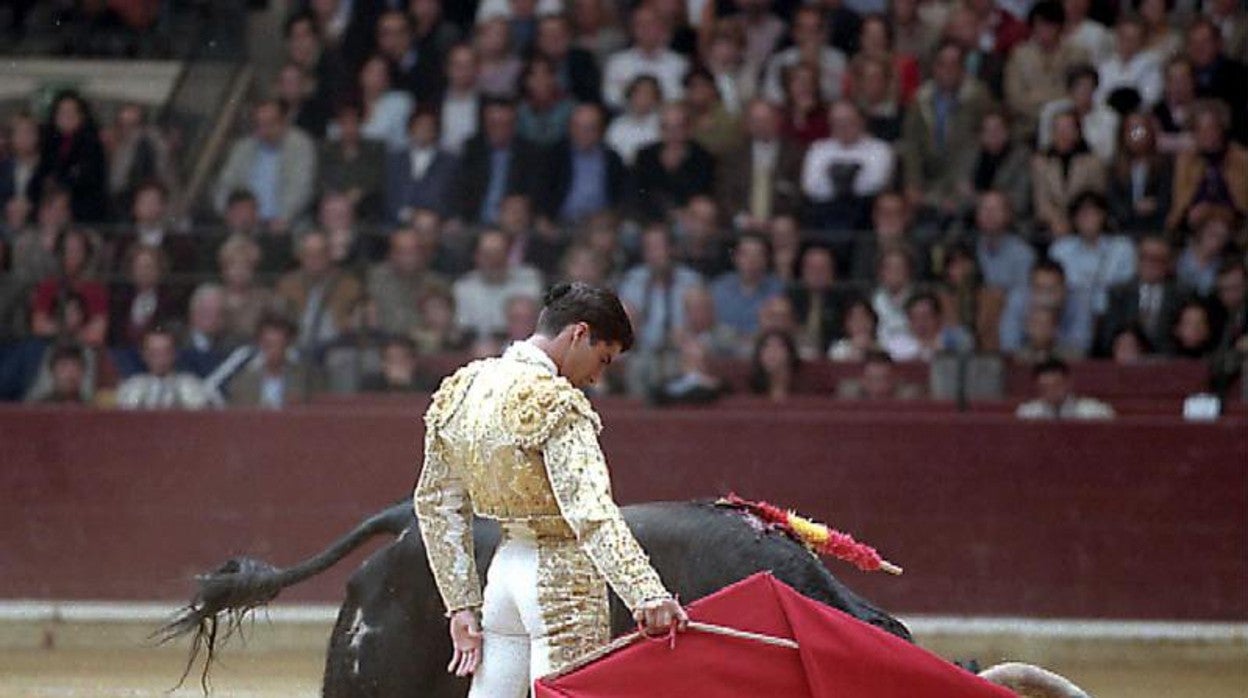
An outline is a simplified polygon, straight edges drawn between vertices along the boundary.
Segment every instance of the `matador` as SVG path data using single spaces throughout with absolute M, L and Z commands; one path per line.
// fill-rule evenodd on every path
M 665 587 L 625 523 L 612 497 L 608 469 L 597 439 L 602 423 L 581 389 L 596 382 L 607 365 L 633 343 L 632 326 L 618 298 L 610 291 L 579 283 L 558 285 L 548 293 L 533 336 L 510 346 L 501 357 L 473 361 L 442 381 L 425 415 L 424 464 L 413 499 L 432 572 L 449 616 L 453 653 L 449 670 L 462 676 L 473 675 L 469 698 L 521 698 L 530 694 L 533 681 L 604 645 L 609 639 L 608 584 L 645 628 L 654 631 L 687 624 L 687 615 Z M 503 537 L 487 573 L 484 592 L 480 587 L 473 551 L 472 520 L 474 514 L 500 522 Z

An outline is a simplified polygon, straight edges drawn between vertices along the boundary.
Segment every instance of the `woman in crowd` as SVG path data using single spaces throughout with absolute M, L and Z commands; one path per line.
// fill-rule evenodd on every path
M 855 64 L 867 59 L 875 59 L 882 60 L 892 67 L 892 72 L 895 82 L 895 91 L 899 101 L 904 107 L 910 104 L 922 81 L 921 71 L 916 58 L 912 55 L 896 52 L 893 46 L 893 31 L 886 16 L 873 14 L 863 18 L 860 28 L 859 51 L 851 61 L 851 69 L 847 71 L 843 93 L 851 96 L 855 94 L 855 86 L 853 80 L 855 73 Z
M 46 277 L 56 273 L 58 266 L 56 247 L 60 238 L 73 222 L 69 193 L 58 187 L 44 188 L 35 216 L 35 223 L 21 231 L 13 240 L 11 273 L 17 277 L 25 287 L 31 286 Z
M 1105 167 L 1099 158 L 1090 151 L 1082 135 L 1077 114 L 1072 110 L 1054 115 L 1052 126 L 1052 144 L 1048 150 L 1034 157 L 1032 163 L 1033 199 L 1036 225 L 1054 239 L 1070 235 L 1074 229 L 1067 213 L 1070 204 L 1076 195 L 1085 191 L 1104 192 L 1106 178 Z
M 53 314 L 61 320 L 57 333 L 47 339 L 47 344 L 30 374 L 34 377 L 24 395 L 26 402 L 47 402 L 55 396 L 62 401 L 68 401 L 73 391 L 73 381 L 78 385 L 78 402 L 91 403 L 96 397 L 96 390 L 115 387 L 118 381 L 118 371 L 107 350 L 94 340 L 86 300 L 79 294 L 71 291 L 57 298 Z M 71 376 L 63 375 L 58 360 L 67 346 L 74 346 L 81 361 L 78 371 Z
M 382 56 L 373 56 L 361 66 L 358 77 L 361 112 L 360 133 L 366 138 L 385 143 L 389 150 L 400 150 L 406 147 L 408 121 L 414 106 L 413 98 L 405 91 L 393 88 L 388 64 Z M 339 135 L 336 129 L 331 128 L 331 138 L 337 139 Z
M 898 140 L 901 136 L 904 113 L 898 98 L 896 82 L 893 77 L 893 66 L 881 58 L 865 58 L 853 64 L 854 80 L 854 92 L 852 99 L 859 107 L 867 121 L 867 130 L 874 136 L 891 143 Z
M 1099 316 L 1108 310 L 1108 289 L 1132 279 L 1138 270 L 1135 246 L 1125 236 L 1112 233 L 1108 216 L 1108 203 L 1104 196 L 1094 192 L 1080 192 L 1070 204 L 1068 215 L 1071 221 L 1073 234 L 1056 241 L 1049 249 L 1049 257 L 1062 266 L 1072 302 L 1089 302 L 1094 316 Z
M 771 331 L 762 334 L 756 341 L 751 362 L 750 390 L 755 394 L 764 396 L 772 402 L 784 402 L 792 395 L 800 390 L 799 377 L 801 362 L 795 342 L 789 334 L 781 331 Z
M 784 71 L 783 80 L 785 96 L 784 111 L 786 117 L 784 124 L 784 135 L 805 146 L 829 136 L 830 130 L 828 106 L 823 100 L 820 92 L 818 67 L 808 63 L 797 63 Z
M 1218 209 L 1229 209 L 1239 216 L 1248 215 L 1248 149 L 1228 140 L 1227 133 L 1231 117 L 1226 105 L 1220 101 L 1202 100 L 1193 106 L 1192 117 L 1194 148 L 1179 155 L 1175 164 L 1173 203 L 1166 219 L 1166 229 L 1172 232 L 1197 229 Z
M 421 321 L 420 325 L 412 329 L 411 335 L 423 355 L 466 350 L 471 343 L 470 338 L 456 323 L 453 295 L 444 289 L 432 289 L 418 299 Z
M 1164 60 L 1178 53 L 1182 46 L 1183 41 L 1180 33 L 1173 23 L 1171 14 L 1174 6 L 1174 0 L 1134 0 L 1135 9 L 1144 21 L 1146 28 L 1146 49 L 1153 51 Z
M 987 191 L 1002 191 L 1008 198 L 1016 220 L 1026 219 L 1030 211 L 1033 196 L 1030 167 L 1031 154 L 1028 149 L 1013 138 L 1008 114 L 1005 110 L 995 109 L 987 111 L 980 120 L 978 147 L 970 151 L 960 160 L 961 174 L 959 178 L 960 210 L 965 218 L 972 216 L 980 194 Z
M 1234 214 L 1227 209 L 1220 209 L 1209 216 L 1190 237 L 1187 244 L 1177 261 L 1176 274 L 1179 282 L 1202 296 L 1206 296 L 1213 291 L 1217 274 L 1224 261 L 1231 258 L 1236 249 L 1232 240 L 1232 231 L 1236 223 Z
M 36 336 L 52 338 L 62 333 L 67 319 L 57 315 L 57 309 L 67 307 L 61 302 L 69 293 L 81 298 L 82 323 L 80 341 L 91 346 L 102 346 L 106 340 L 108 296 L 105 286 L 94 278 L 92 265 L 99 246 L 92 233 L 81 229 L 70 229 L 58 238 L 55 250 L 59 265 L 58 272 L 40 281 L 33 293 L 31 330 Z
M 226 324 L 224 332 L 230 343 L 243 343 L 251 341 L 260 318 L 274 306 L 274 298 L 270 290 L 256 283 L 256 270 L 261 258 L 261 250 L 255 242 L 248 238 L 236 235 L 228 238 L 218 251 L 217 259 L 223 287 Z
M 1215 341 L 1212 331 L 1208 307 L 1203 302 L 1194 299 L 1182 305 L 1172 329 L 1173 356 L 1180 358 L 1202 359 L 1207 357 L 1213 348 Z
M 871 295 L 871 304 L 878 320 L 877 338 L 882 346 L 887 346 L 910 334 L 909 322 L 905 308 L 911 297 L 915 292 L 913 255 L 910 249 L 902 246 L 892 246 L 882 250 L 877 260 L 876 273 L 877 284 Z
M 721 159 L 738 147 L 742 140 L 741 120 L 726 109 L 714 77 L 706 68 L 696 67 L 687 74 L 684 82 L 686 102 L 689 106 L 693 138 L 717 159 Z
M 25 331 L 25 289 L 20 279 L 10 273 L 11 249 L 7 240 L 0 235 L 0 344 L 10 341 L 21 336 Z
M 1120 365 L 1134 365 L 1145 361 L 1154 350 L 1142 328 L 1137 325 L 1129 325 L 1118 331 L 1111 341 L 1111 358 L 1114 363 Z
M 525 67 L 521 80 L 523 97 L 518 109 L 517 128 L 519 135 L 542 146 L 550 146 L 566 138 L 570 118 L 576 103 L 559 87 L 556 66 L 548 59 L 534 56 Z
M 1173 171 L 1169 158 L 1158 152 L 1154 122 L 1144 113 L 1132 113 L 1122 120 L 1116 158 L 1109 174 L 1108 194 L 1111 216 L 1121 230 L 1135 237 L 1161 230 L 1170 204 Z
M 130 248 L 123 266 L 127 271 L 127 280 L 114 284 L 109 294 L 109 314 L 108 345 L 116 349 L 128 350 L 129 357 L 137 362 L 123 367 L 123 372 L 132 373 L 126 368 L 139 370 L 137 348 L 147 330 L 170 323 L 177 315 L 177 304 L 174 295 L 163 281 L 169 263 L 158 249 L 142 245 L 137 245 Z
M 849 304 L 844 313 L 843 330 L 843 337 L 833 342 L 828 351 L 828 359 L 837 362 L 861 362 L 870 353 L 881 349 L 877 339 L 878 317 L 870 303 L 864 299 L 856 298 Z
M 605 134 L 605 142 L 618 153 L 626 165 L 631 166 L 638 152 L 644 147 L 658 141 L 660 133 L 660 110 L 663 100 L 662 89 L 657 79 L 648 75 L 642 75 L 633 80 L 625 90 L 626 109 L 612 121 Z
M 1173 155 L 1193 148 L 1191 117 L 1191 112 L 1196 100 L 1196 86 L 1194 69 L 1191 63 L 1184 58 L 1174 58 L 1165 65 L 1162 97 L 1152 109 L 1151 113 L 1156 122 L 1159 132 L 1157 139 L 1159 151 Z
M 524 64 L 512 49 L 510 31 L 507 19 L 496 16 L 483 22 L 477 24 L 473 44 L 479 63 L 479 87 L 482 93 L 490 97 L 511 98 L 517 96 L 517 90 Z
M 43 146 L 38 169 L 35 174 L 36 186 L 42 187 L 51 182 L 69 192 L 75 219 L 86 222 L 101 222 L 107 217 L 107 170 L 106 157 L 96 122 L 87 103 L 76 92 L 68 91 L 56 96 L 49 111 L 50 118 L 42 129 L 41 142 Z

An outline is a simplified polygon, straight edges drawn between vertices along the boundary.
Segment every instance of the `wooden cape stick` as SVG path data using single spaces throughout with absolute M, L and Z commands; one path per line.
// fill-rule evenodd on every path
M 687 626 L 687 630 L 756 642 L 763 644 L 797 650 L 800 645 L 794 640 L 741 630 L 725 626 L 695 621 L 690 621 Z M 642 639 L 666 639 L 669 635 L 649 636 L 638 630 L 615 639 L 604 647 L 581 656 L 567 667 L 542 677 L 544 679 L 553 679 L 570 673 L 614 652 L 630 645 Z M 674 648 L 675 641 L 674 636 L 672 642 Z

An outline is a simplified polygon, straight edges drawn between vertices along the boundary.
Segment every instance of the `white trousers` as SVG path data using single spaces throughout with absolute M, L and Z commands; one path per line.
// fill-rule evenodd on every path
M 488 571 L 483 603 L 483 651 L 481 663 L 473 677 L 469 698 L 525 698 L 530 695 L 535 680 L 562 668 L 583 654 L 599 648 L 609 640 L 609 613 L 605 583 L 574 541 L 539 539 L 520 528 L 509 525 Z

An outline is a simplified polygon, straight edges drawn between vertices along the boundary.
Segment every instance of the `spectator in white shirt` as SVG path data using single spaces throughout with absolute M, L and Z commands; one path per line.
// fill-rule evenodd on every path
M 517 13 L 514 7 L 515 0 L 483 0 L 478 7 L 475 19 L 476 24 L 480 24 L 496 18 L 510 20 L 516 17 Z M 529 0 L 523 5 L 530 5 L 534 8 L 529 13 L 539 17 L 559 14 L 563 10 L 561 0 Z
M 478 88 L 478 65 L 472 46 L 464 44 L 453 47 L 447 55 L 447 87 L 441 104 L 441 143 L 444 150 L 455 155 L 461 154 L 463 144 L 478 132 L 481 97 Z
M 117 405 L 123 409 L 167 409 L 171 408 L 196 409 L 221 406 L 220 398 L 197 377 L 192 374 L 175 372 L 174 368 L 177 355 L 175 337 L 166 329 L 154 328 L 145 333 L 142 344 L 142 356 L 148 372 L 133 376 L 119 386 L 117 394 Z
M 363 107 L 361 133 L 364 137 L 385 143 L 388 150 L 401 150 L 406 146 L 408 121 L 416 103 L 409 93 L 392 87 L 389 67 L 385 59 L 378 55 L 366 60 L 359 72 L 359 90 Z M 331 126 L 330 137 L 335 139 L 339 136 Z
M 474 255 L 474 269 L 455 282 L 453 290 L 457 326 L 472 333 L 477 341 L 505 333 L 507 326 L 505 309 L 509 300 L 517 295 L 540 299 L 542 292 L 542 283 L 539 272 L 531 266 L 508 264 L 510 242 L 506 234 L 496 229 L 487 229 L 479 235 Z
M 678 99 L 682 93 L 682 82 L 688 67 L 688 60 L 667 47 L 669 31 L 656 11 L 645 4 L 633 12 L 632 21 L 633 46 L 612 56 L 606 64 L 603 91 L 604 102 L 611 108 L 619 109 L 624 106 L 624 90 L 638 75 L 653 75 L 659 82 L 667 99 Z
M 1094 154 L 1106 163 L 1112 160 L 1116 151 L 1119 123 L 1119 116 L 1115 111 L 1096 99 L 1100 79 L 1096 69 L 1084 64 L 1072 67 L 1066 75 L 1067 96 L 1047 102 L 1041 109 L 1037 138 L 1039 151 L 1047 150 L 1053 142 L 1053 123 L 1057 116 L 1073 110 L 1079 121 L 1084 141 Z
M 1064 32 L 1066 41 L 1082 49 L 1094 62 L 1102 60 L 1110 53 L 1113 43 L 1113 37 L 1107 28 L 1099 22 L 1087 18 L 1092 0 L 1063 0 L 1066 17 Z
M 1116 90 L 1127 88 L 1133 89 L 1138 93 L 1145 108 L 1149 108 L 1160 99 L 1162 91 L 1162 79 L 1160 58 L 1155 52 L 1145 49 L 1146 29 L 1142 19 L 1137 16 L 1123 14 L 1115 27 L 1115 50 L 1110 56 L 1098 64 L 1099 84 L 1097 91 L 1097 100 L 1104 104 Z
M 913 339 L 906 310 L 906 305 L 915 292 L 913 280 L 913 263 L 911 254 L 906 247 L 894 246 L 882 251 L 877 264 L 878 285 L 872 293 L 870 300 L 877 319 L 877 338 L 882 347 Z
M 791 33 L 794 45 L 776 53 L 767 61 L 763 77 L 763 97 L 774 103 L 783 103 L 785 99 L 782 77 L 785 70 L 791 66 L 802 62 L 816 64 L 819 68 L 821 96 L 825 102 L 833 102 L 841 96 L 841 88 L 847 66 L 846 58 L 843 53 L 827 44 L 827 27 L 823 12 L 818 7 L 809 5 L 798 8 L 794 15 Z
M 642 75 L 635 78 L 628 86 L 625 94 L 627 101 L 627 109 L 612 121 L 606 132 L 604 141 L 619 154 L 625 165 L 631 167 L 638 152 L 643 148 L 659 140 L 660 134 L 660 108 L 663 102 L 662 88 L 657 80 L 649 75 Z
M 811 223 L 820 228 L 843 229 L 856 227 L 865 222 L 870 200 L 892 181 L 895 164 L 893 151 L 886 142 L 866 134 L 863 116 L 857 106 L 845 99 L 833 104 L 830 115 L 832 137 L 812 143 L 804 160 L 801 179 L 803 191 L 813 204 Z
M 1018 418 L 1028 420 L 1099 420 L 1110 419 L 1115 416 L 1114 410 L 1108 404 L 1092 398 L 1076 396 L 1073 392 L 1067 364 L 1056 358 L 1038 364 L 1032 369 L 1037 397 L 1020 405 L 1015 413 Z

